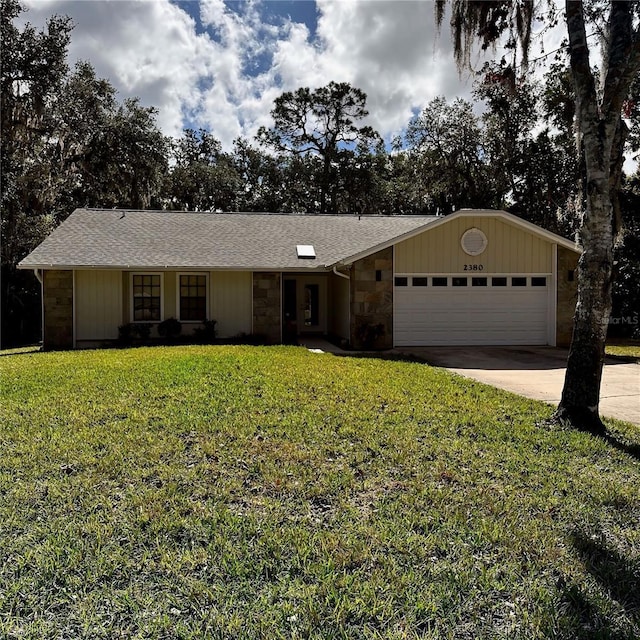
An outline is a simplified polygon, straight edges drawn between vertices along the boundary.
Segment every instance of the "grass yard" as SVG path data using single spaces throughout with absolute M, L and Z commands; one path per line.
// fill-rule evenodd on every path
M 621 356 L 640 360 L 640 341 L 636 340 L 618 340 L 616 341 L 608 341 L 605 350 L 605 352 L 609 355 Z
M 607 422 L 614 438 L 609 442 L 564 428 L 543 426 L 553 409 L 417 363 L 313 354 L 296 347 L 176 347 L 63 353 L 17 353 L 0 358 L 0 637 L 9 639 L 214 638 L 372 638 L 637 639 L 640 635 L 640 430 L 618 422 Z

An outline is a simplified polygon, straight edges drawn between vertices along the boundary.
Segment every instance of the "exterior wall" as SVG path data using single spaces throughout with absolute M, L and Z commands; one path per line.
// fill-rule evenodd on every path
M 557 300 L 556 323 L 556 346 L 568 346 L 571 341 L 573 329 L 573 320 L 577 297 L 577 265 L 580 254 L 559 246 L 557 260 Z M 569 280 L 569 271 L 574 271 L 573 281 Z
M 118 271 L 92 271 L 80 270 L 75 273 L 76 321 L 76 341 L 118 339 L 118 327 L 122 322 L 122 273 Z
M 179 312 L 177 299 L 178 279 L 178 272 L 165 272 L 163 275 L 163 302 L 162 319 L 174 318 L 178 319 Z M 183 325 L 182 330 L 184 332 L 188 325 Z
M 391 348 L 393 344 L 393 248 L 390 247 L 355 262 L 352 267 L 350 284 L 351 294 L 350 334 L 352 346 L 357 349 L 368 348 Z M 383 333 L 373 341 L 367 341 L 364 336 L 368 327 L 372 328 L 382 325 Z M 376 282 L 376 271 L 380 271 L 381 279 Z
M 131 281 L 129 272 L 123 271 L 121 280 L 123 297 L 122 313 L 121 324 L 128 324 L 131 320 Z
M 216 320 L 217 335 L 224 338 L 236 336 L 241 333 L 250 334 L 252 330 L 252 272 L 210 272 L 210 284 L 209 319 Z
M 43 332 L 43 346 L 44 350 L 67 349 L 73 348 L 73 270 L 44 270 L 43 275 L 43 309 L 44 313 Z
M 252 286 L 253 290 L 253 333 L 257 335 L 263 335 L 269 343 L 276 344 L 282 341 L 281 322 L 281 272 L 253 272 Z
M 465 265 L 482 265 L 482 270 L 486 273 L 549 273 L 549 266 L 552 260 L 552 244 L 500 219 L 483 217 L 459 217 L 398 244 L 395 251 L 395 273 L 453 273 L 464 272 Z M 485 232 L 488 242 L 487 247 L 481 255 L 474 257 L 466 254 L 460 244 L 460 238 L 465 231 L 474 227 Z
M 350 325 L 349 321 L 350 311 L 350 281 L 344 278 L 331 274 L 329 278 L 328 308 L 328 329 L 330 334 L 348 340 L 350 336 Z
M 233 337 L 243 333 L 248 335 L 252 330 L 252 272 L 214 271 L 196 271 L 208 274 L 208 306 L 207 319 L 216 321 L 217 335 L 222 338 Z M 197 273 L 185 270 L 186 271 L 163 271 L 162 286 L 162 319 L 178 318 L 178 275 L 185 273 Z M 121 277 L 122 304 L 119 324 L 131 322 L 131 272 L 123 272 Z M 182 322 L 182 335 L 189 335 L 200 323 L 188 323 Z M 154 327 L 150 337 L 158 337 Z

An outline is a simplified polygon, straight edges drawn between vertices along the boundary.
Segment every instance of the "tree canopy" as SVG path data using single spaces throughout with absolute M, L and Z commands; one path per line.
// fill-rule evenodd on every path
M 320 197 L 320 213 L 335 212 L 337 205 L 337 191 L 334 187 L 338 177 L 338 166 L 352 148 L 366 149 L 380 140 L 379 135 L 369 126 L 357 126 L 368 115 L 365 93 L 347 83 L 330 82 L 327 86 L 313 90 L 303 87 L 294 92 L 286 92 L 276 99 L 271 114 L 274 121 L 273 127 L 260 129 L 257 136 L 260 143 L 285 153 L 299 155 L 316 154 L 322 159 L 322 177 Z
M 166 140 L 157 126 L 155 109 L 141 106 L 135 98 L 118 103 L 115 90 L 107 80 L 97 78 L 91 64 L 84 62 L 69 70 L 67 54 L 72 28 L 71 20 L 54 15 L 40 31 L 28 23 L 20 30 L 15 24 L 23 9 L 17 0 L 2 0 L 0 4 L 0 32 L 2 36 L 2 63 L 0 76 L 2 132 L 1 163 L 2 242 L 1 249 L 2 281 L 2 345 L 35 332 L 40 316 L 33 276 L 16 270 L 16 264 L 77 206 L 138 207 L 159 206 L 158 196 L 167 170 Z

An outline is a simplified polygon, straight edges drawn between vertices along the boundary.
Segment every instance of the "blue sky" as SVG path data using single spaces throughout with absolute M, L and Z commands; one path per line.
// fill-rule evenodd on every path
M 158 107 L 158 122 L 165 133 L 176 136 L 187 126 L 208 128 L 228 150 L 237 136 L 252 138 L 261 124 L 269 127 L 274 98 L 302 86 L 319 87 L 331 81 L 348 82 L 368 94 L 369 122 L 387 141 L 404 129 L 411 118 L 436 96 L 469 98 L 472 84 L 470 77 L 460 78 L 454 65 L 448 30 L 436 34 L 433 2 L 424 0 L 136 0 L 24 0 L 29 9 L 26 19 L 39 26 L 53 13 L 71 16 L 75 24 L 70 49 L 70 60 L 90 60 L 100 76 L 108 78 L 118 90 L 120 97 L 139 96 L 143 104 Z

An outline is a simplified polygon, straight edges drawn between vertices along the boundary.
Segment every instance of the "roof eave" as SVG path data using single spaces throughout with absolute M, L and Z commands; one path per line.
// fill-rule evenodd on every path
M 329 270 L 335 266 L 348 265 L 356 261 L 374 254 L 398 243 L 421 233 L 438 221 L 435 219 L 425 223 L 414 229 L 394 237 L 365 250 L 352 255 L 347 256 L 336 261 L 325 265 Z
M 500 217 L 504 219 L 508 222 L 524 229 L 537 236 L 576 252 L 581 253 L 582 249 L 578 244 L 552 232 L 548 231 L 537 225 L 527 221 L 504 210 L 478 209 L 461 209 L 439 220 L 433 225 L 434 227 L 456 218 L 473 217 Z
M 462 209 L 451 214 L 428 222 L 423 225 L 359 253 L 341 259 L 334 263 L 327 265 L 328 269 L 340 265 L 347 265 L 401 242 L 416 236 L 423 232 L 440 226 L 460 217 L 501 217 L 509 223 L 522 228 L 548 241 L 578 253 L 582 253 L 582 249 L 577 243 L 573 242 L 503 210 L 475 209 Z
M 240 272 L 245 271 L 268 272 L 328 272 L 332 268 L 321 264 L 296 267 L 291 266 L 285 267 L 253 265 L 239 266 L 232 266 L 174 265 L 99 265 L 77 264 L 25 264 L 21 262 L 17 265 L 17 269 L 30 270 L 87 270 L 122 271 L 229 271 Z

